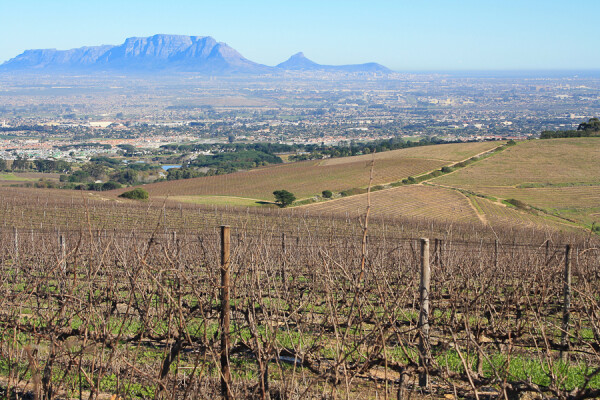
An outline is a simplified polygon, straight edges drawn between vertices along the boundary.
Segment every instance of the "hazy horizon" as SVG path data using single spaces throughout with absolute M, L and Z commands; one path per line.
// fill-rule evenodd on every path
M 69 0 L 50 3 L 33 0 L 25 0 L 0 6 L 3 22 L 0 26 L 0 35 L 6 39 L 0 49 L 0 64 L 30 49 L 56 48 L 61 50 L 105 44 L 119 45 L 128 37 L 142 37 L 161 33 L 203 36 L 210 36 L 233 47 L 250 60 L 270 66 L 278 64 L 300 51 L 317 63 L 335 65 L 377 62 L 393 70 L 405 72 L 508 71 L 591 71 L 600 69 L 600 53 L 594 52 L 596 35 L 594 24 L 580 22 L 586 16 L 600 13 L 600 2 L 580 0 L 570 2 L 533 0 L 525 3 L 513 0 L 487 3 L 472 0 L 451 2 L 438 0 L 415 4 L 403 1 L 393 3 L 383 0 L 375 0 L 368 2 L 334 0 L 323 4 L 313 0 L 280 3 L 272 0 L 249 3 L 235 0 L 211 3 L 176 0 L 168 2 L 134 0 L 123 4 L 114 0 L 81 2 Z

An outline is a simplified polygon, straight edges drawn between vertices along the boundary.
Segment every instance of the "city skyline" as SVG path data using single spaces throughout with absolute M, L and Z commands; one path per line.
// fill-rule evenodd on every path
M 55 48 L 63 50 L 85 46 L 122 43 L 125 38 L 135 36 L 149 36 L 157 33 L 208 36 L 228 44 L 249 59 L 265 65 L 276 65 L 300 50 L 317 63 L 334 65 L 377 62 L 397 71 L 468 70 L 587 70 L 600 68 L 600 54 L 594 52 L 596 35 L 593 24 L 585 22 L 585 15 L 594 15 L 600 11 L 600 3 L 584 0 L 571 2 L 534 0 L 526 3 L 514 1 L 429 1 L 418 4 L 377 0 L 368 2 L 350 1 L 330 1 L 324 4 L 312 0 L 282 3 L 269 0 L 250 3 L 232 0 L 215 3 L 176 0 L 168 3 L 136 0 L 122 4 L 112 0 L 83 2 L 61 1 L 50 3 L 33 0 L 27 0 L 0 5 L 3 22 L 0 26 L 0 35 L 5 39 L 0 51 L 0 62 L 6 61 L 29 49 Z

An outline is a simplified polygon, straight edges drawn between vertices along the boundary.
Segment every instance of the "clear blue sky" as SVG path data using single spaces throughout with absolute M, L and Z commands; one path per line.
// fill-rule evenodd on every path
M 303 51 L 307 57 L 321 64 L 342 64 L 375 61 L 397 70 L 530 69 L 599 69 L 600 61 L 598 19 L 600 15 L 600 0 L 377 0 L 215 0 L 211 1 L 195 0 L 0 0 L 0 63 L 15 56 L 26 49 L 39 48 L 67 49 L 86 45 L 121 44 L 129 36 L 147 36 L 158 33 L 210 36 L 227 43 L 252 61 L 274 66 L 296 52 Z

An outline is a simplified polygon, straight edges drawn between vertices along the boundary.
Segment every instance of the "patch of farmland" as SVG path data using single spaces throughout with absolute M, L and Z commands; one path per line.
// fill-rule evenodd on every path
M 474 189 L 484 186 L 514 186 L 525 183 L 558 184 L 577 182 L 578 183 L 597 183 L 600 176 L 600 138 L 570 138 L 568 139 L 536 140 L 524 142 L 508 148 L 504 151 L 453 173 L 438 178 L 433 181 L 440 184 Z
M 176 196 L 168 198 L 171 200 L 187 203 L 209 205 L 224 205 L 233 206 L 254 207 L 261 206 L 264 202 L 253 199 L 239 197 L 229 196 Z M 276 205 L 271 205 L 274 207 Z
M 573 207 L 574 205 L 585 208 L 596 207 L 600 206 L 600 185 L 598 186 L 579 186 L 557 187 L 527 188 L 503 187 L 482 187 L 478 188 L 478 192 L 496 197 L 507 199 L 514 198 L 536 207 L 547 209 L 556 209 Z
M 374 185 L 396 182 L 408 177 L 423 174 L 454 162 L 465 159 L 498 146 L 498 143 L 484 142 L 477 143 L 451 144 L 428 146 L 384 152 L 378 154 L 322 160 L 316 160 L 271 166 L 231 174 L 157 183 L 144 186 L 151 196 L 236 196 L 269 201 L 273 200 L 272 191 L 282 189 L 290 191 L 299 199 L 319 194 L 324 190 L 340 191 L 358 187 L 366 187 L 369 182 L 370 163 L 375 156 L 375 164 L 373 181 Z M 114 195 L 122 193 L 124 189 L 113 191 Z
M 389 151 L 375 154 L 376 163 L 381 160 L 396 159 L 400 157 L 414 158 L 433 159 L 451 162 L 457 162 L 487 151 L 499 146 L 505 142 L 475 142 L 471 143 L 457 143 L 418 147 Z M 322 162 L 325 165 L 332 165 L 345 164 L 360 161 L 368 162 L 373 159 L 373 155 L 369 154 L 360 156 L 329 159 Z
M 542 215 L 536 215 L 496 203 L 489 200 L 473 196 L 471 199 L 475 203 L 477 208 L 484 214 L 489 224 L 493 226 L 515 226 L 523 228 L 536 228 L 569 231 L 576 229 L 573 225 L 559 222 L 560 220 Z
M 369 180 L 369 163 L 361 160 L 339 165 L 321 165 L 321 161 L 309 161 L 297 163 L 278 165 L 230 174 L 150 184 L 144 187 L 151 196 L 197 196 L 204 195 L 237 196 L 272 201 L 274 190 L 284 189 L 294 193 L 297 198 L 309 197 L 320 193 L 324 190 L 340 191 L 356 187 L 367 187 Z M 401 158 L 382 160 L 376 163 L 374 173 L 374 184 L 380 184 L 398 181 L 412 175 L 416 175 L 440 168 L 447 163 L 439 160 Z M 122 189 L 114 192 L 115 194 L 122 193 Z
M 41 179 L 45 180 L 50 181 L 58 182 L 60 174 L 54 173 L 20 172 L 14 173 L 0 173 L 0 186 L 8 186 L 16 184 L 29 183 L 33 183 L 38 181 Z
M 442 221 L 473 223 L 480 223 L 476 213 L 465 196 L 455 191 L 437 187 L 418 185 L 410 185 L 375 192 L 371 193 L 371 216 L 393 218 L 401 217 L 424 218 Z M 311 213 L 355 216 L 364 214 L 367 206 L 367 194 L 362 194 L 304 206 L 304 209 Z

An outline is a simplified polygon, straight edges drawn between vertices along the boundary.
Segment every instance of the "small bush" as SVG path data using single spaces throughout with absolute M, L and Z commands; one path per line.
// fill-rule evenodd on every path
M 103 191 L 111 190 L 121 188 L 121 184 L 120 184 L 117 182 L 112 181 L 108 181 L 108 182 L 103 183 L 101 189 Z
M 143 189 L 139 188 L 136 188 L 136 189 L 122 193 L 122 194 L 118 196 L 121 197 L 129 199 L 140 200 L 144 200 L 149 198 L 148 192 Z
M 366 189 L 358 188 L 351 188 L 353 189 L 348 189 L 341 192 L 340 193 L 342 197 L 344 197 L 361 194 L 365 193 L 368 191 Z
M 506 202 L 507 203 L 521 209 L 527 209 L 528 207 L 525 203 L 519 200 L 515 199 L 507 199 Z
M 330 198 L 334 195 L 333 194 L 331 190 L 326 190 L 322 191 L 322 197 L 325 198 Z
M 318 200 L 313 197 L 309 198 L 294 202 L 294 205 L 297 206 L 303 205 L 310 204 L 317 202 Z
M 445 166 L 441 168 L 441 172 L 444 173 L 448 173 L 454 171 L 454 169 L 448 166 Z

